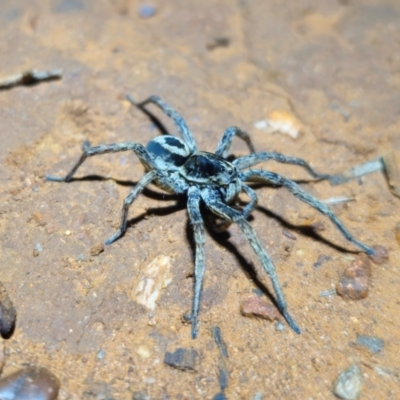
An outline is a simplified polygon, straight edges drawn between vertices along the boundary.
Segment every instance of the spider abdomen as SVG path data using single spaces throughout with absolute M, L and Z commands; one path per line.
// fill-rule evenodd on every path
M 167 135 L 159 136 L 155 138 L 148 143 L 146 147 L 147 151 L 153 156 L 158 167 L 162 169 L 177 169 L 185 163 L 189 157 L 190 157 L 191 153 L 187 145 L 179 138 L 173 136 Z

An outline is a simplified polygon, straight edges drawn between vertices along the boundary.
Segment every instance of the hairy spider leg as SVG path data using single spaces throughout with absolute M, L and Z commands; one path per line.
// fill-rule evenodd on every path
M 278 174 L 272 172 L 261 170 L 250 170 L 243 173 L 243 178 L 247 180 L 255 179 L 259 180 L 260 178 L 272 184 L 286 187 L 294 196 L 330 218 L 333 223 L 339 230 L 347 240 L 353 243 L 364 251 L 370 255 L 374 254 L 374 250 L 361 242 L 355 239 L 343 224 L 329 207 L 303 190 L 298 184 Z
M 289 325 L 295 333 L 299 334 L 301 333 L 300 329 L 287 310 L 286 302 L 272 261 L 259 240 L 255 232 L 249 223 L 245 219 L 241 213 L 221 201 L 217 192 L 209 188 L 201 190 L 201 195 L 203 200 L 211 211 L 217 215 L 228 220 L 230 220 L 238 224 L 243 233 L 259 259 L 264 269 L 269 276 L 273 286 L 276 296 L 277 305 L 279 310 Z
M 215 153 L 216 154 L 225 158 L 228 156 L 232 143 L 234 137 L 237 136 L 245 141 L 251 152 L 254 153 L 255 151 L 254 147 L 248 134 L 244 131 L 237 127 L 233 126 L 225 130 L 217 147 Z
M 244 208 L 242 212 L 242 217 L 247 218 L 249 214 L 253 211 L 258 202 L 258 198 L 256 193 L 253 189 L 246 185 L 242 183 L 241 187 L 244 192 L 249 196 L 250 200 L 250 201 Z
M 197 187 L 191 186 L 188 191 L 188 212 L 194 235 L 195 243 L 196 247 L 195 252 L 194 292 L 191 320 L 192 320 L 191 333 L 192 339 L 197 338 L 198 326 L 198 319 L 200 300 L 204 274 L 205 270 L 205 240 L 204 223 L 200 211 L 200 202 L 201 198 L 200 191 Z
M 258 198 L 256 192 L 248 186 L 242 183 L 241 186 L 241 190 L 242 190 L 247 194 L 250 199 L 249 203 L 245 206 L 241 212 L 242 216 L 245 218 L 247 218 L 249 214 L 253 211 L 255 207 L 258 202 Z M 214 230 L 218 232 L 222 232 L 226 230 L 230 227 L 233 222 L 233 221 L 224 219 L 223 222 L 222 222 L 218 224 L 214 224 Z M 229 194 L 227 194 L 227 198 L 230 198 Z
M 104 244 L 109 245 L 121 237 L 126 232 L 127 228 L 127 220 L 129 209 L 131 205 L 141 193 L 147 185 L 148 185 L 158 176 L 158 172 L 154 170 L 145 174 L 134 187 L 128 195 L 124 200 L 122 209 L 120 225 L 116 233 L 111 236 Z
M 139 181 L 124 200 L 122 209 L 120 226 L 116 233 L 109 238 L 104 244 L 109 245 L 121 237 L 126 232 L 127 226 L 127 220 L 129 209 L 131 205 L 142 192 L 146 186 L 153 182 L 157 185 L 157 180 L 161 181 L 167 187 L 171 188 L 175 194 L 182 194 L 186 189 L 187 191 L 187 186 L 183 180 L 170 179 L 163 171 L 152 170 L 146 173 Z
M 189 148 L 191 152 L 197 151 L 197 146 L 195 141 L 185 121 L 181 115 L 175 110 L 157 96 L 152 96 L 147 99 L 135 105 L 140 108 L 144 107 L 147 103 L 152 103 L 156 105 L 169 117 L 173 120 L 178 131 L 183 140 L 185 141 Z M 130 97 L 127 98 L 131 101 Z
M 87 147 L 83 149 L 83 153 L 78 161 L 71 170 L 65 177 L 50 176 L 46 176 L 46 181 L 65 182 L 69 182 L 77 170 L 86 159 L 86 158 L 97 155 L 108 153 L 112 153 L 131 150 L 136 154 L 141 162 L 146 168 L 151 169 L 156 168 L 153 158 L 147 151 L 144 146 L 138 143 L 132 142 L 123 142 L 121 143 L 116 143 L 112 144 L 95 146 L 91 147 Z
M 280 163 L 298 165 L 306 169 L 310 175 L 316 178 L 321 179 L 326 179 L 331 176 L 328 174 L 322 174 L 315 172 L 313 168 L 304 160 L 296 157 L 289 157 L 277 152 L 260 152 L 253 154 L 249 155 L 240 157 L 234 160 L 233 163 L 239 170 L 245 169 L 264 161 L 272 160 Z

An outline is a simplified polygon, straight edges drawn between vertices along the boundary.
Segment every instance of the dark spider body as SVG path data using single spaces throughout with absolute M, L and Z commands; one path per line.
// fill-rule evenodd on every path
M 374 254 L 372 249 L 355 239 L 328 206 L 310 195 L 293 181 L 275 173 L 259 169 L 247 169 L 263 161 L 272 160 L 283 163 L 298 165 L 306 169 L 315 178 L 324 179 L 329 176 L 316 173 L 304 160 L 274 152 L 255 152 L 249 137 L 246 133 L 235 127 L 228 128 L 224 133 L 214 153 L 198 151 L 192 135 L 184 120 L 177 112 L 155 95 L 137 105 L 140 109 L 148 103 L 154 103 L 174 121 L 181 138 L 168 135 L 159 136 L 150 141 L 146 147 L 134 142 L 126 142 L 89 147 L 85 145 L 81 157 L 69 173 L 64 178 L 52 176 L 45 177 L 48 181 L 69 182 L 81 164 L 89 157 L 100 154 L 132 150 L 138 157 L 146 172 L 124 200 L 119 230 L 106 241 L 108 245 L 121 237 L 127 229 L 128 208 L 148 184 L 153 183 L 168 192 L 187 196 L 187 206 L 189 218 L 193 229 L 196 247 L 195 251 L 194 294 L 191 318 L 192 326 L 192 338 L 196 338 L 201 291 L 205 267 L 205 255 L 204 248 L 205 240 L 204 223 L 200 210 L 201 203 L 205 204 L 210 211 L 223 220 L 222 229 L 227 229 L 231 223 L 237 223 L 269 276 L 275 292 L 277 306 L 288 323 L 296 333 L 301 333 L 299 328 L 288 312 L 282 290 L 272 261 L 262 245 L 255 232 L 246 219 L 257 203 L 257 194 L 245 182 L 264 182 L 277 186 L 284 186 L 296 197 L 330 218 L 345 238 L 369 254 Z M 235 135 L 245 141 L 251 151 L 250 155 L 240 157 L 230 162 L 226 159 Z M 232 202 L 242 191 L 251 199 L 246 206 L 239 210 L 230 206 Z

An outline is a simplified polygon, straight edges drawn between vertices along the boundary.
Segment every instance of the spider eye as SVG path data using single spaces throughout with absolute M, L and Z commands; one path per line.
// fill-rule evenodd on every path
M 228 172 L 229 175 L 233 175 L 234 172 L 233 169 L 229 169 Z

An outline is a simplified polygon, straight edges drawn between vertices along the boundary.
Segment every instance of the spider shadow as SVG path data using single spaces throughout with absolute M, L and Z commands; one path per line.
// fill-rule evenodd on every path
M 81 177 L 73 177 L 69 182 L 80 181 L 113 181 L 117 184 L 122 186 L 129 187 L 133 188 L 139 181 L 124 180 L 108 177 L 101 176 L 101 175 L 92 174 Z M 176 194 L 172 194 L 151 189 L 148 187 L 144 187 L 142 194 L 147 197 L 157 200 L 166 200 L 164 201 L 172 200 L 176 200 L 180 198 Z
M 164 192 L 157 191 L 146 187 L 142 193 L 145 197 L 161 201 L 167 201 L 176 200 L 175 204 L 164 207 L 153 207 L 149 208 L 144 212 L 137 216 L 132 218 L 127 221 L 127 229 L 146 219 L 148 217 L 152 215 L 165 216 L 183 209 L 186 208 L 185 196 L 181 196 Z M 70 182 L 77 181 L 113 181 L 119 185 L 133 188 L 138 182 L 127 180 L 121 180 L 109 177 L 100 176 L 100 175 L 93 174 L 82 177 L 72 178 Z M 134 209 L 134 203 L 131 208 Z
M 279 310 L 279 308 L 272 290 L 261 281 L 253 263 L 247 260 L 240 250 L 229 240 L 231 236 L 228 230 L 220 232 L 216 231 L 208 222 L 208 216 L 216 217 L 202 204 L 201 211 L 205 221 L 205 228 L 210 237 L 217 243 L 223 247 L 236 257 L 240 266 L 245 273 L 254 283 L 270 300 Z M 276 213 L 262 206 L 257 206 L 256 209 L 261 212 L 267 217 L 275 220 L 284 228 L 297 232 L 303 235 L 325 244 L 343 253 L 357 253 L 357 250 L 352 251 L 347 249 L 328 240 L 319 234 L 312 226 L 306 225 L 296 225 L 289 222 Z M 187 239 L 191 246 L 194 258 L 195 254 L 195 245 L 193 231 L 188 220 L 186 227 L 186 233 Z M 239 201 L 239 205 L 243 206 L 248 203 Z M 250 215 L 247 219 L 251 221 L 254 217 Z M 258 186 L 267 186 L 262 184 L 255 184 Z
M 127 96 L 132 105 L 134 106 L 142 112 L 148 117 L 150 121 L 160 133 L 162 135 L 171 135 L 165 126 L 158 117 L 139 103 L 134 102 L 132 98 Z
M 201 203 L 201 214 L 203 217 L 205 229 L 208 234 L 213 240 L 215 242 L 226 249 L 236 257 L 240 266 L 245 273 L 255 284 L 271 301 L 279 309 L 274 296 L 269 288 L 260 280 L 253 263 L 247 260 L 243 254 L 239 250 L 237 246 L 229 240 L 231 236 L 228 230 L 220 232 L 215 230 L 209 220 L 216 217 L 211 211 L 207 210 L 205 205 Z M 193 266 L 195 261 L 195 242 L 193 230 L 191 228 L 189 218 L 186 224 L 186 237 L 192 249 L 193 259 Z M 248 219 L 252 219 L 251 215 Z
M 318 233 L 318 231 L 313 226 L 307 225 L 296 225 L 291 223 L 278 214 L 260 205 L 258 203 L 255 209 L 261 212 L 266 216 L 275 220 L 284 228 L 293 231 L 297 232 L 314 240 L 327 245 L 342 253 L 357 253 L 360 251 L 354 250 L 350 250 L 340 245 L 334 243 Z M 262 183 L 253 183 L 250 185 L 252 189 L 264 188 L 267 187 L 271 188 L 275 188 L 275 186 Z M 316 179 L 309 180 L 304 179 L 300 180 L 293 180 L 298 184 L 319 182 L 320 179 L 314 180 Z M 337 227 L 327 218 L 333 227 L 337 229 Z M 317 212 L 319 212 L 310 206 L 309 207 Z M 299 200 L 299 202 L 304 203 Z

